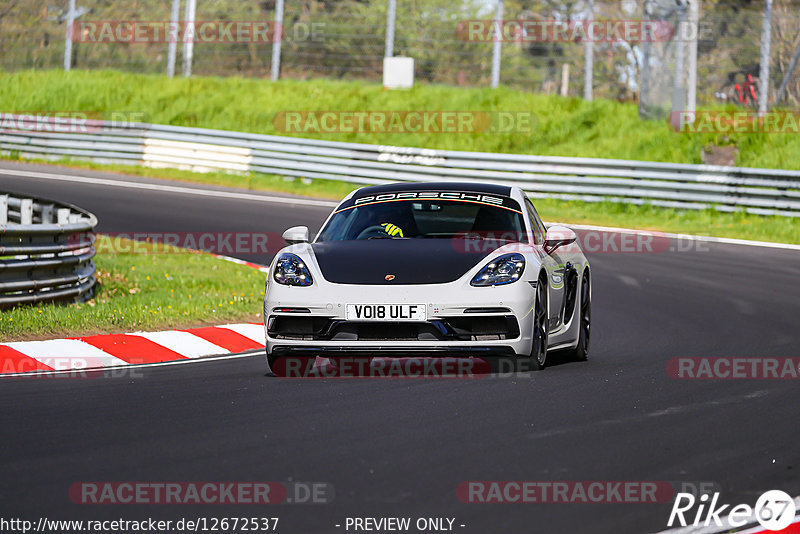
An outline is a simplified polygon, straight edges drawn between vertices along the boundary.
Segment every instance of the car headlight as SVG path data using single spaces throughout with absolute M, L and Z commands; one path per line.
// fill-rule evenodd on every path
M 294 254 L 289 253 L 285 253 L 280 255 L 275 265 L 273 274 L 273 278 L 276 282 L 284 285 L 297 286 L 308 286 L 312 285 L 313 281 L 311 274 L 304 261 Z
M 482 268 L 471 281 L 471 286 L 492 286 L 512 283 L 520 279 L 525 269 L 525 260 L 522 254 L 517 253 L 513 253 L 497 257 Z

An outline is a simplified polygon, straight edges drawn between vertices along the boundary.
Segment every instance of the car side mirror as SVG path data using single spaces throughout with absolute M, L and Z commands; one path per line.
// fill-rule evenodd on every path
M 288 229 L 282 234 L 282 238 L 286 241 L 287 244 L 291 245 L 299 243 L 307 243 L 309 240 L 309 232 L 308 227 L 304 226 L 296 226 Z
M 577 234 L 572 229 L 562 226 L 555 225 L 548 228 L 545 237 L 543 248 L 546 253 L 550 254 L 560 247 L 571 244 L 576 242 L 577 238 Z

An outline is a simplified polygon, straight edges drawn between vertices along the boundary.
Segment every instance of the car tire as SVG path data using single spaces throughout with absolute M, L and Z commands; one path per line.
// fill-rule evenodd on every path
M 587 361 L 589 356 L 589 347 L 591 328 L 591 283 L 589 271 L 587 269 L 583 275 L 581 281 L 580 300 L 576 309 L 577 317 L 579 321 L 579 337 L 576 347 L 569 352 L 570 359 L 574 361 Z
M 310 370 L 307 360 L 309 358 L 294 356 L 290 357 L 286 356 L 276 356 L 271 354 L 267 354 L 267 361 L 269 368 L 273 375 L 283 377 L 300 378 L 304 376 L 306 371 Z M 289 358 L 305 360 L 303 364 L 299 366 L 293 366 L 293 370 L 295 367 L 302 372 L 299 374 L 294 374 L 294 370 L 290 377 L 285 363 Z
M 275 371 L 277 362 L 283 357 L 273 355 L 271 354 L 266 354 L 267 363 L 269 368 L 268 371 L 277 376 L 277 374 Z
M 528 365 L 530 370 L 535 371 L 539 371 L 544 369 L 546 365 L 548 338 L 548 294 L 547 279 L 545 276 L 541 276 L 538 281 L 536 289 L 536 299 L 534 307 L 534 323 L 533 327 L 531 353 L 528 359 Z

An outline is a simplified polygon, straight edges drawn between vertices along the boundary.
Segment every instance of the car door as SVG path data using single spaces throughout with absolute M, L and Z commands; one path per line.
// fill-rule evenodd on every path
M 553 332 L 563 324 L 564 295 L 565 282 L 567 267 L 562 257 L 558 254 L 558 250 L 548 254 L 542 248 L 546 231 L 546 228 L 530 200 L 526 196 L 525 204 L 532 235 L 531 240 L 537 247 L 541 254 L 542 264 L 546 271 L 548 278 L 549 320 L 549 331 Z

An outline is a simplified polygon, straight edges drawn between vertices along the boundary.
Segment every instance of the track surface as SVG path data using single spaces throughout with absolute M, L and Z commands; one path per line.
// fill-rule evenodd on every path
M 665 529 L 671 504 L 463 504 L 456 499 L 455 487 L 466 480 L 633 480 L 712 481 L 720 486 L 723 503 L 753 502 L 762 491 L 775 488 L 799 495 L 800 445 L 797 428 L 798 381 L 687 381 L 668 378 L 665 362 L 675 356 L 796 356 L 799 344 L 800 252 L 710 243 L 707 250 L 645 254 L 593 253 L 594 317 L 591 361 L 553 366 L 541 373 L 510 379 L 289 381 L 266 376 L 262 357 L 141 370 L 140 376 L 98 380 L 18 379 L 0 381 L 0 423 L 3 433 L 0 467 L 0 508 L 3 516 L 96 519 L 230 515 L 235 514 L 280 516 L 282 533 L 339 532 L 346 516 L 455 517 L 460 532 L 644 532 Z M 318 228 L 329 209 L 197 196 L 0 176 L 0 188 L 69 201 L 97 213 L 103 232 L 162 231 L 279 231 L 299 223 Z M 274 507 L 94 506 L 70 504 L 66 489 L 76 481 L 321 481 L 335 486 L 336 499 L 328 505 L 282 505 Z M 4 162 L 1 168 L 36 169 Z M 64 171 L 82 175 L 102 175 L 85 171 Z

